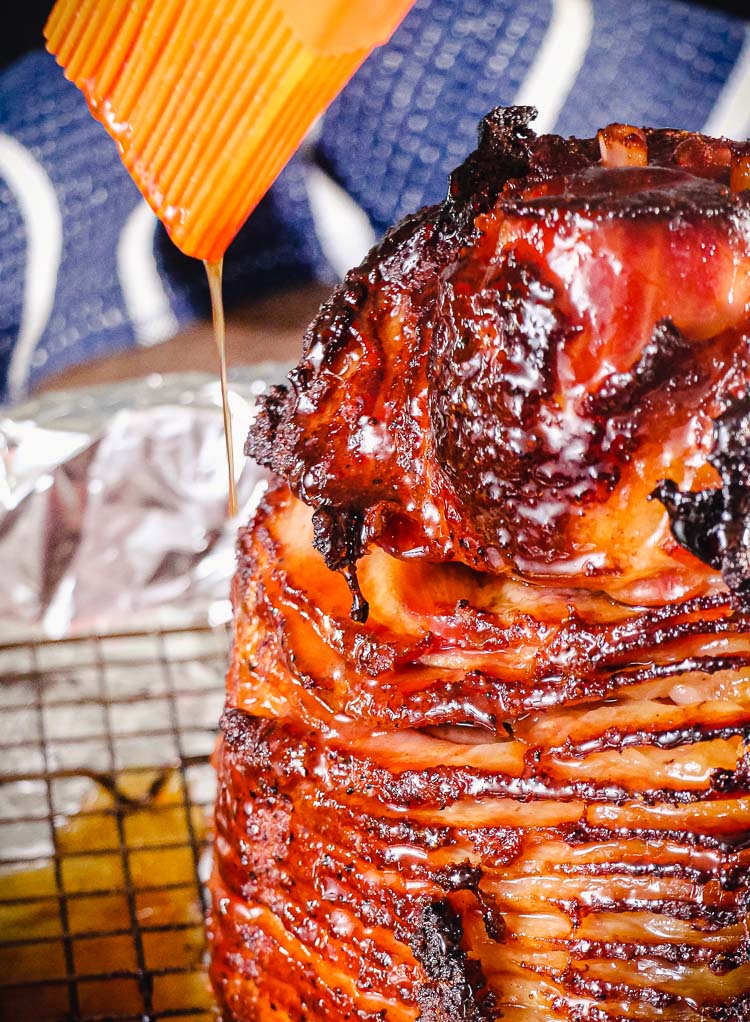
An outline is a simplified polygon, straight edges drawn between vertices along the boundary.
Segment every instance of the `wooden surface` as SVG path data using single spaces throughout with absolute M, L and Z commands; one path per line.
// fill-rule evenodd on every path
M 301 352 L 304 331 L 322 301 L 330 292 L 330 286 L 312 285 L 305 288 L 277 294 L 249 305 L 228 318 L 226 336 L 229 367 L 268 360 L 292 362 L 297 360 Z M 218 362 L 210 322 L 198 322 L 163 344 L 140 348 L 76 367 L 45 380 L 40 390 L 65 389 L 144 376 L 156 372 L 195 371 L 218 372 Z

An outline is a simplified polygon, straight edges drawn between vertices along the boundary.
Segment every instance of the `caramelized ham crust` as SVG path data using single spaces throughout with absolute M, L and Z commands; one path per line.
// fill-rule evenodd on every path
M 700 565 L 675 543 L 661 506 L 647 498 L 665 476 L 683 490 L 716 487 L 719 479 L 707 460 L 714 420 L 747 385 L 750 282 L 750 193 L 744 173 L 749 147 L 677 131 L 610 127 L 589 141 L 533 135 L 527 107 L 492 112 L 482 126 L 479 148 L 453 176 L 449 198 L 400 223 L 331 297 L 307 332 L 304 354 L 289 383 L 271 396 L 250 436 L 248 451 L 287 480 L 294 493 L 317 510 L 318 545 L 333 568 L 351 565 L 374 541 L 399 556 L 463 562 L 484 571 L 560 580 L 649 604 L 682 597 L 702 586 Z
M 750 157 L 748 148 L 684 133 L 611 126 L 592 141 L 532 135 L 529 110 L 490 114 L 477 151 L 454 175 L 448 200 L 400 224 L 333 296 L 311 327 L 291 387 L 271 396 L 251 434 L 250 449 L 281 476 L 240 538 L 234 590 L 235 635 L 221 742 L 210 929 L 212 978 L 227 1022 L 458 1022 L 746 1022 L 750 1017 L 750 436 Z
M 348 588 L 313 549 L 311 511 L 280 487 L 267 498 L 252 527 L 242 532 L 235 590 L 236 632 L 219 764 L 212 930 L 212 976 L 229 1018 L 240 1019 L 511 1019 L 519 1022 L 744 1021 L 750 1008 L 750 941 L 747 933 L 750 853 L 750 774 L 746 742 L 750 727 L 750 617 L 721 591 L 655 609 L 624 606 L 601 594 L 537 586 L 456 566 L 399 560 L 376 549 L 360 561 L 361 586 L 371 609 L 366 627 L 350 620 Z

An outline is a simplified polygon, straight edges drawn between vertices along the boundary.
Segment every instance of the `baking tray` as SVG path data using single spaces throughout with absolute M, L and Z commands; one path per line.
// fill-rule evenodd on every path
M 0 1019 L 16 1022 L 102 1022 L 106 1020 L 211 1019 L 215 1016 L 205 974 L 204 913 L 210 809 L 215 791 L 210 757 L 222 704 L 229 637 L 226 628 L 205 627 L 7 644 L 0 647 Z

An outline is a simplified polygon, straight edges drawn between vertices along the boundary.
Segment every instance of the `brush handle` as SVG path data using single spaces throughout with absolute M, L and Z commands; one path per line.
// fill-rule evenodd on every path
M 327 55 L 349 52 L 360 49 L 370 50 L 388 41 L 398 25 L 412 5 L 413 0 L 312 0 L 275 0 L 302 43 L 319 53 Z

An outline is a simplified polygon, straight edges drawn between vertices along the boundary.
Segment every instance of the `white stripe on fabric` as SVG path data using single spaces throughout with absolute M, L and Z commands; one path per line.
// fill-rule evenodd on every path
M 725 136 L 739 140 L 744 140 L 750 136 L 750 24 L 745 28 L 745 39 L 737 60 L 703 128 L 703 133 L 714 136 Z
M 377 239 L 375 233 L 367 215 L 349 194 L 320 168 L 314 165 L 310 165 L 304 169 L 309 203 L 318 239 L 324 254 L 337 276 L 342 279 L 350 268 L 359 264 Z
M 24 396 L 28 383 L 29 370 L 35 349 L 45 330 L 53 308 L 63 244 L 62 215 L 54 187 L 45 170 L 30 151 L 10 136 L 0 133 L 0 173 L 16 198 L 26 231 L 26 257 L 21 320 L 8 371 L 8 392 L 10 400 L 14 401 Z
M 145 200 L 141 200 L 129 216 L 121 232 L 117 247 L 117 266 L 120 285 L 128 316 L 133 327 L 136 341 L 141 346 L 152 346 L 173 337 L 179 328 L 179 323 L 172 310 L 159 273 L 154 252 L 155 233 L 158 222 L 157 218 Z
M 594 22 L 591 0 L 553 0 L 552 16 L 547 31 L 533 63 L 514 100 L 516 105 L 531 105 L 537 107 L 539 114 L 532 127 L 539 133 L 549 132 L 554 128 L 561 110 L 574 84 L 589 48 Z

